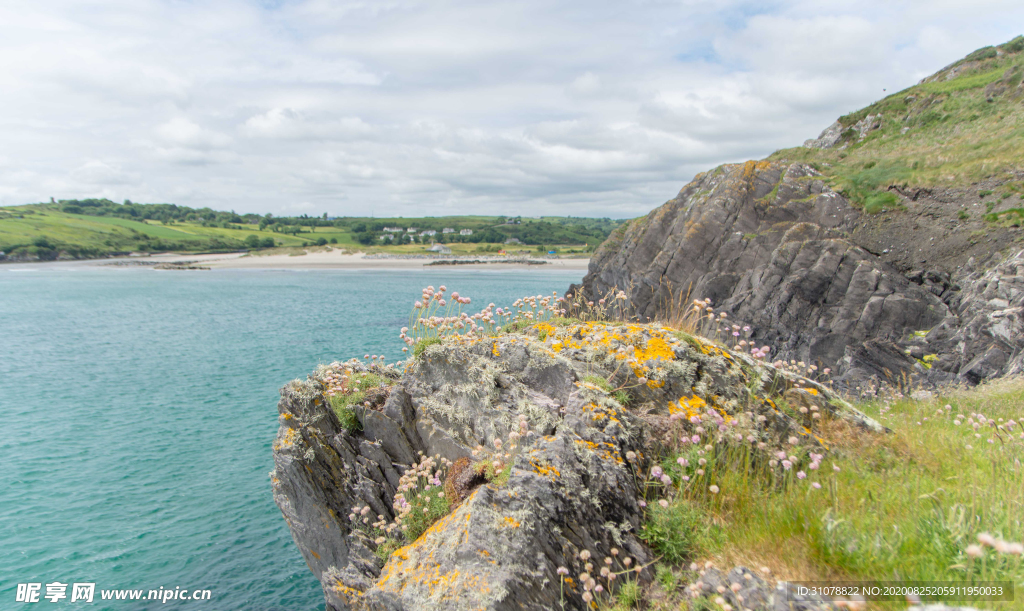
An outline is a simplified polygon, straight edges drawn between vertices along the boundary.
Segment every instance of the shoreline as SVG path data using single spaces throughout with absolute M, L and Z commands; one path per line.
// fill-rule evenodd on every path
M 153 268 L 160 267 L 162 271 L 199 271 L 223 269 L 254 270 L 311 270 L 322 269 L 367 270 L 379 269 L 412 270 L 418 269 L 438 271 L 442 268 L 506 270 L 521 269 L 557 270 L 577 270 L 586 273 L 590 258 L 519 258 L 479 255 L 447 256 L 411 254 L 380 254 L 366 255 L 360 252 L 350 253 L 342 249 L 327 250 L 307 251 L 303 255 L 283 254 L 255 255 L 247 253 L 185 254 L 160 254 L 99 259 L 9 262 L 11 268 L 44 268 L 59 264 L 81 267 L 136 267 Z

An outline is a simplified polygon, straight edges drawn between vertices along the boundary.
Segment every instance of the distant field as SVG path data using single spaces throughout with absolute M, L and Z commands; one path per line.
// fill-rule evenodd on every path
M 551 250 L 573 254 L 589 252 L 622 222 L 609 219 L 550 217 L 508 220 L 504 217 L 466 216 L 407 218 L 351 218 L 336 219 L 301 217 L 276 218 L 251 214 L 242 215 L 205 209 L 197 210 L 165 204 L 119 204 L 105 200 L 70 200 L 46 204 L 35 204 L 0 208 L 0 249 L 11 259 L 90 258 L 122 252 L 151 252 L 174 251 L 189 252 L 313 246 L 322 243 L 348 249 L 370 252 L 423 253 L 435 241 L 445 242 L 454 254 L 493 253 L 507 248 L 509 252 L 534 254 Z M 385 227 L 417 228 L 416 232 L 387 233 Z M 379 240 L 381 235 L 394 235 L 397 241 L 415 241 L 401 244 Z M 504 244 L 510 238 L 521 239 L 524 244 Z M 421 235 L 424 230 L 435 230 L 437 235 Z M 470 236 L 459 236 L 461 230 L 472 230 Z M 442 230 L 447 227 L 457 230 L 445 235 Z

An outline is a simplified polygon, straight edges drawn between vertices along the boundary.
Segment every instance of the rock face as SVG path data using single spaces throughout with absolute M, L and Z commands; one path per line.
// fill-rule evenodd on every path
M 586 550 L 599 560 L 618 548 L 617 562 L 628 556 L 639 571 L 630 574 L 641 581 L 650 580 L 652 554 L 638 537 L 645 493 L 644 475 L 668 431 L 704 434 L 686 418 L 698 413 L 718 420 L 723 431 L 732 425 L 771 448 L 793 435 L 814 446 L 813 421 L 799 422 L 777 409 L 771 398 L 785 392 L 801 394 L 818 408 L 876 430 L 882 428 L 815 383 L 804 381 L 801 391 L 789 378 L 769 366 L 657 326 L 592 323 L 558 327 L 540 323 L 522 333 L 475 340 L 452 339 L 430 347 L 409 364 L 381 406 L 359 409 L 362 432 L 345 430 L 327 401 L 322 371 L 283 387 L 279 406 L 280 429 L 274 444 L 273 494 L 305 559 L 323 586 L 328 610 L 540 610 L 585 608 L 578 582 L 585 568 L 579 553 Z M 415 541 L 407 541 L 385 561 L 376 556 L 376 543 L 352 525 L 348 515 L 354 506 L 369 505 L 376 514 L 391 518 L 398 479 L 422 452 L 456 462 L 444 490 L 466 497 Z M 524 418 L 530 431 L 519 441 L 507 482 L 475 480 L 466 470 L 478 445 L 495 454 L 494 439 L 502 439 Z M 564 591 L 557 569 L 568 569 Z
M 753 341 L 773 347 L 772 358 L 797 359 L 837 369 L 848 384 L 876 377 L 893 382 L 912 372 L 935 381 L 962 380 L 971 382 L 1019 369 L 1019 289 L 1016 258 L 996 272 L 982 273 L 966 267 L 952 272 L 901 271 L 881 252 L 871 252 L 858 243 L 867 219 L 843 197 L 829 188 L 816 171 L 807 165 L 747 162 L 698 175 L 675 199 L 615 232 L 596 252 L 582 286 L 571 289 L 594 301 L 617 289 L 627 292 L 629 312 L 642 321 L 678 317 L 688 308 L 691 298 L 710 298 L 715 309 L 728 312 L 734 322 L 753 327 Z

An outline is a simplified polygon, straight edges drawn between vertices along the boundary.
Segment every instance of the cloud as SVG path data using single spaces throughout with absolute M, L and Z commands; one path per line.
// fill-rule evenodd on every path
M 333 0 L 166 2 L 159 0 L 108 0 L 97 2 L 9 0 L 0 7 L 0 124 L 7 147 L 0 169 L 0 204 L 13 204 L 59 197 L 103 196 L 265 213 L 396 214 L 502 213 L 636 217 L 672 197 L 694 174 L 724 162 L 756 158 L 816 135 L 837 117 L 914 82 L 978 47 L 1011 39 L 1024 13 L 1018 1 L 982 0 L 982 8 L 955 1 L 795 0 L 791 2 L 638 0 L 627 5 L 606 0 L 509 3 Z

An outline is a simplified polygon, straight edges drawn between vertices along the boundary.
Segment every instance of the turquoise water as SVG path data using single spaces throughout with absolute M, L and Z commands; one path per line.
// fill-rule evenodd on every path
M 508 305 L 519 296 L 565 290 L 582 272 L 447 270 L 441 271 L 247 271 L 157 272 L 152 270 L 57 266 L 0 266 L 0 556 L 0 608 L 21 608 L 15 601 L 17 583 L 46 582 L 96 582 L 94 604 L 65 600 L 55 605 L 41 598 L 41 607 L 290 610 L 323 608 L 319 587 L 302 560 L 271 497 L 268 474 L 272 468 L 271 443 L 276 430 L 277 389 L 289 379 L 305 376 L 316 364 L 371 353 L 401 358 L 398 332 L 422 286 L 444 284 L 482 304 Z M 99 589 L 162 588 L 212 589 L 212 601 L 170 601 L 165 604 L 100 601 Z

